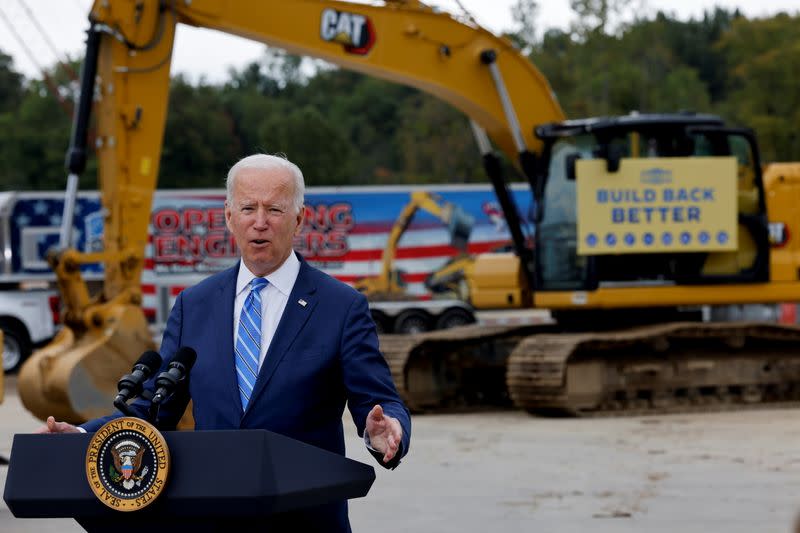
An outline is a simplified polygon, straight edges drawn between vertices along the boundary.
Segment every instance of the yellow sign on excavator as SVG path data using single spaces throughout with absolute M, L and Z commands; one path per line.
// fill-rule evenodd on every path
M 665 158 L 622 159 L 617 172 L 609 172 L 605 160 L 586 160 L 576 162 L 578 217 L 578 254 L 583 255 L 641 253 L 730 251 L 737 249 L 737 165 L 734 157 Z

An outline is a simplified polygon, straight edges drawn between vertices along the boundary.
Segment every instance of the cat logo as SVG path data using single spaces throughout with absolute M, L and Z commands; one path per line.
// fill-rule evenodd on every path
M 371 20 L 364 15 L 326 8 L 322 11 L 320 32 L 321 38 L 325 41 L 341 43 L 347 53 L 358 55 L 366 55 L 374 45 L 376 38 L 375 31 Z

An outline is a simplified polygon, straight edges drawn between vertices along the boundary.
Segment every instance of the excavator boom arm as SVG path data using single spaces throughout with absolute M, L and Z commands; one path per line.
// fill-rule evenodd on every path
M 147 236 L 147 220 L 157 178 L 167 106 L 171 52 L 177 22 L 215 29 L 331 61 L 343 67 L 418 88 L 449 102 L 486 130 L 513 162 L 524 150 L 538 152 L 542 143 L 533 135 L 534 125 L 563 119 L 563 114 L 544 77 L 505 39 L 497 37 L 480 27 L 460 22 L 448 14 L 436 12 L 418 2 L 387 2 L 383 7 L 328 0 L 239 0 L 233 3 L 220 0 L 196 0 L 189 2 L 106 0 L 96 2 L 91 13 L 94 30 L 102 33 L 99 55 L 98 154 L 100 161 L 100 185 L 109 215 L 106 226 L 106 252 L 127 254 L 127 260 L 107 265 L 106 299 L 138 283 Z
M 450 103 L 484 128 L 500 149 L 515 162 L 520 151 L 513 138 L 513 134 L 487 62 L 494 56 L 521 130 L 521 134 L 528 149 L 539 153 L 542 144 L 533 134 L 535 125 L 564 120 L 564 115 L 546 79 L 508 40 L 496 36 L 482 28 L 458 21 L 447 13 L 437 12 L 419 2 L 388 2 L 383 5 L 368 5 L 328 0 L 239 0 L 233 3 L 214 0 L 195 0 L 187 5 L 181 3 L 177 8 L 180 22 L 215 29 L 283 48 L 293 53 L 321 58 L 345 68 L 417 88 Z

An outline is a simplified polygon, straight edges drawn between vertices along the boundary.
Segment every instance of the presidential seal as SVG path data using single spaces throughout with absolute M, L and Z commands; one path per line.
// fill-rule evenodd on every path
M 141 419 L 130 417 L 123 417 L 109 422 L 100 428 L 91 439 L 86 456 L 86 469 L 88 482 L 93 492 L 103 504 L 120 511 L 133 511 L 141 509 L 154 502 L 165 488 L 170 464 L 169 453 L 165 439 L 153 425 Z

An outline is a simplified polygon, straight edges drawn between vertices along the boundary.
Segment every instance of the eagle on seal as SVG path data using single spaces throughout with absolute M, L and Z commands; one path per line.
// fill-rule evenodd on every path
M 122 483 L 125 488 L 129 489 L 133 487 L 134 481 L 139 479 L 138 473 L 140 469 L 145 448 L 131 443 L 127 443 L 123 442 L 111 449 L 115 468 L 123 477 Z

